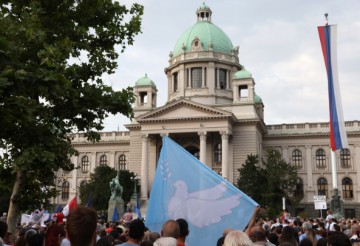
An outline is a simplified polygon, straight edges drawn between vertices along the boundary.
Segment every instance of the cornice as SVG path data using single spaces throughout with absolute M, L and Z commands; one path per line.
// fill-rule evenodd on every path
M 83 146 L 100 145 L 129 145 L 130 143 L 130 138 L 129 140 L 112 141 L 102 140 L 98 141 L 100 142 L 72 142 L 72 145 L 78 147 Z

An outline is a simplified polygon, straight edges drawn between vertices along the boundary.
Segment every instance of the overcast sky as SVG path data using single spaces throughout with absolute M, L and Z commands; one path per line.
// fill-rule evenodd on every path
M 329 117 L 328 109 L 327 82 L 326 72 L 317 30 L 317 25 L 324 25 L 324 13 L 329 13 L 329 24 L 338 24 L 338 64 L 340 87 L 345 121 L 360 120 L 360 0 L 305 0 L 301 1 L 287 0 L 209 0 L 204 3 L 212 9 L 212 23 L 221 28 L 230 38 L 234 46 L 240 46 L 239 55 L 240 63 L 252 74 L 256 84 L 255 91 L 262 99 L 265 106 L 265 124 L 273 124 L 314 122 L 327 122 Z M 177 40 L 182 33 L 196 22 L 196 10 L 204 1 L 184 0 L 180 1 L 168 0 L 143 0 L 133 1 L 127 0 L 120 3 L 128 3 L 137 2 L 144 5 L 144 14 L 142 22 L 142 33 L 135 37 L 134 45 L 127 48 L 118 61 L 118 68 L 115 74 L 104 76 L 105 81 L 116 89 L 134 85 L 136 81 L 147 73 L 148 77 L 156 83 L 158 91 L 157 107 L 165 104 L 167 99 L 167 80 L 163 69 L 168 66 L 169 54 L 173 49 Z M 131 121 L 120 115 L 114 115 L 105 120 L 105 131 L 125 130 L 123 125 Z

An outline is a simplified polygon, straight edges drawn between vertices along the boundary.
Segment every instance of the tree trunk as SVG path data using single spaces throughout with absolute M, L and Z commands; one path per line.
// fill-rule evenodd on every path
M 22 171 L 20 170 L 18 170 L 16 175 L 16 179 L 14 184 L 12 194 L 10 200 L 9 208 L 7 217 L 8 231 L 9 232 L 10 232 L 14 235 L 16 235 L 16 226 L 17 220 L 20 214 L 19 207 L 17 202 L 17 198 L 21 181 Z

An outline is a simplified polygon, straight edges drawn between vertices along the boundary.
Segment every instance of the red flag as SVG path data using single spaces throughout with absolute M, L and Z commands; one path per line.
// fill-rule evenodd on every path
M 69 215 L 67 214 L 71 213 L 69 212 L 77 208 L 77 201 L 76 196 L 72 199 L 71 199 L 69 203 L 63 208 L 62 213 L 63 213 L 65 217 Z

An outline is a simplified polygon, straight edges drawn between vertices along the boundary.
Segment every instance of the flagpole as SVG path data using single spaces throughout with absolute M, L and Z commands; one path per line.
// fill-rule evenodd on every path
M 330 113 L 330 134 L 331 156 L 331 169 L 333 186 L 331 204 L 331 210 L 340 218 L 344 213 L 344 205 L 338 191 L 338 186 L 336 164 L 336 150 L 345 148 L 348 146 L 345 127 L 343 120 L 341 100 L 338 83 L 336 45 L 336 26 L 328 25 L 328 14 L 325 12 L 325 25 L 322 27 L 318 27 L 321 44 L 328 76 L 329 103 Z
M 337 174 L 336 165 L 336 152 L 332 150 L 331 152 L 331 156 L 332 172 L 332 178 L 333 186 L 333 190 L 338 189 L 337 175 L 335 174 Z

